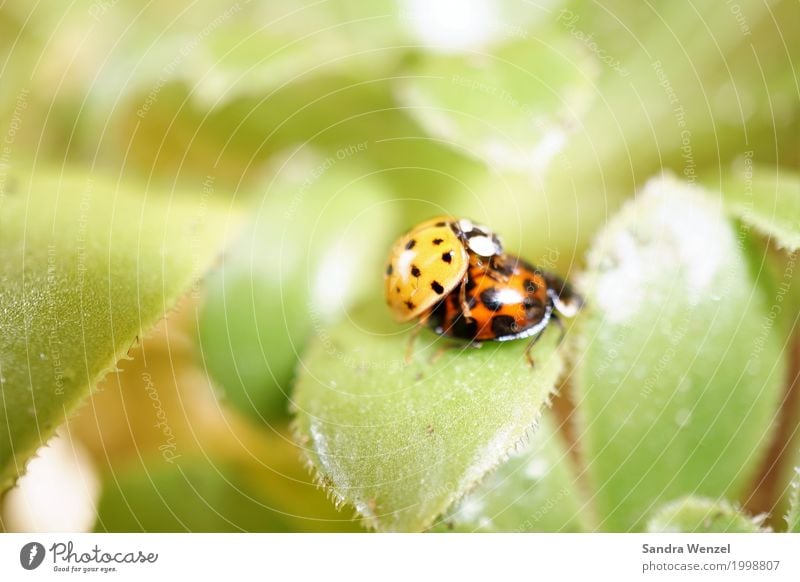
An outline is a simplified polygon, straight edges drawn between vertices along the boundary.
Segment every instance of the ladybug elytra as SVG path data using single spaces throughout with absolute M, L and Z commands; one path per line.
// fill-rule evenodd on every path
M 405 321 L 424 316 L 438 303 L 460 285 L 463 293 L 471 255 L 488 258 L 502 254 L 502 246 L 498 238 L 489 230 L 466 219 L 457 220 L 449 217 L 438 217 L 422 223 L 398 239 L 392 247 L 385 274 L 385 293 L 390 310 L 398 321 Z

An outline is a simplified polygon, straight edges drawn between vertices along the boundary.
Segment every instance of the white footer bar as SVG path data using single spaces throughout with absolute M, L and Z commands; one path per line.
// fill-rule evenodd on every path
M 800 534 L 491 534 L 5 534 L 0 534 L 0 580 L 170 580 L 183 580 L 195 574 L 207 580 L 222 576 L 227 580 L 347 580 L 510 580 L 717 580 L 800 581 Z

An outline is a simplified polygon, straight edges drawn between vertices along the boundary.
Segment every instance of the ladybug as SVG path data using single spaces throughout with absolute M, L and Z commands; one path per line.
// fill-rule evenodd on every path
M 563 328 L 560 317 L 570 318 L 575 316 L 583 303 L 582 298 L 573 291 L 570 285 L 555 275 L 544 271 L 515 256 L 504 254 L 487 262 L 474 257 L 469 264 L 465 288 L 468 313 L 463 309 L 461 300 L 453 294 L 436 304 L 424 322 L 436 333 L 443 336 L 467 340 L 477 346 L 486 341 L 507 341 L 526 338 L 531 338 L 524 352 L 529 364 L 533 366 L 531 350 L 549 324 L 554 322 Z
M 456 297 L 462 297 L 461 306 L 469 313 L 465 295 L 468 269 L 471 256 L 487 260 L 502 254 L 503 248 L 497 236 L 485 227 L 478 225 L 467 219 L 458 220 L 451 217 L 438 217 L 422 223 L 398 239 L 392 247 L 385 273 L 385 290 L 387 302 L 392 313 L 397 320 L 403 322 L 418 318 L 424 322 L 433 307 L 458 288 Z
M 573 317 L 582 305 L 582 299 L 573 292 L 570 286 L 555 275 L 545 272 L 516 257 L 504 253 L 500 240 L 492 231 L 467 219 L 440 217 L 422 223 L 398 239 L 392 248 L 385 273 L 385 289 L 387 302 L 395 318 L 402 322 L 418 319 L 419 324 L 410 338 L 406 359 L 410 361 L 413 342 L 421 327 L 426 325 L 439 335 L 467 340 L 478 347 L 484 341 L 505 341 L 524 338 L 532 338 L 524 354 L 532 366 L 531 349 L 551 321 L 561 324 L 558 316 Z

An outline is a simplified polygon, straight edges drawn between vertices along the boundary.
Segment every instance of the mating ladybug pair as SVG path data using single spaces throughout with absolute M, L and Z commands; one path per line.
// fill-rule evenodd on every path
M 488 229 L 465 219 L 439 217 L 420 224 L 396 241 L 391 251 L 385 277 L 385 291 L 388 304 L 397 321 L 408 321 L 417 318 L 421 326 L 426 325 L 439 335 L 467 340 L 477 345 L 484 341 L 505 341 L 531 337 L 525 352 L 526 357 L 532 366 L 531 349 L 552 320 L 560 325 L 559 316 L 574 317 L 583 302 L 569 285 L 556 276 L 541 270 L 518 258 L 505 253 L 498 237 Z

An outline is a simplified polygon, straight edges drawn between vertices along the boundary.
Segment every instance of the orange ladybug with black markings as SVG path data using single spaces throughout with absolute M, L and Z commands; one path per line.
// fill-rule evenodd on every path
M 531 338 L 524 354 L 532 366 L 531 350 L 549 324 L 554 322 L 561 325 L 560 317 L 574 317 L 584 301 L 572 290 L 570 285 L 555 275 L 541 270 L 517 257 L 505 254 L 488 261 L 472 260 L 469 267 L 465 287 L 467 312 L 458 296 L 452 295 L 435 305 L 425 322 L 436 334 L 466 340 L 478 345 L 485 341 L 507 341 L 526 338 Z
M 574 317 L 583 302 L 569 285 L 553 274 L 543 271 L 516 257 L 504 253 L 499 238 L 492 231 L 467 219 L 439 217 L 418 225 L 394 243 L 386 269 L 385 286 L 387 302 L 395 318 L 401 321 L 419 320 L 419 325 L 410 339 L 407 360 L 415 337 L 422 325 L 426 325 L 439 335 L 467 340 L 476 346 L 485 341 L 505 341 L 530 338 L 525 354 L 532 366 L 531 349 L 551 321 L 560 323 L 559 317 Z

